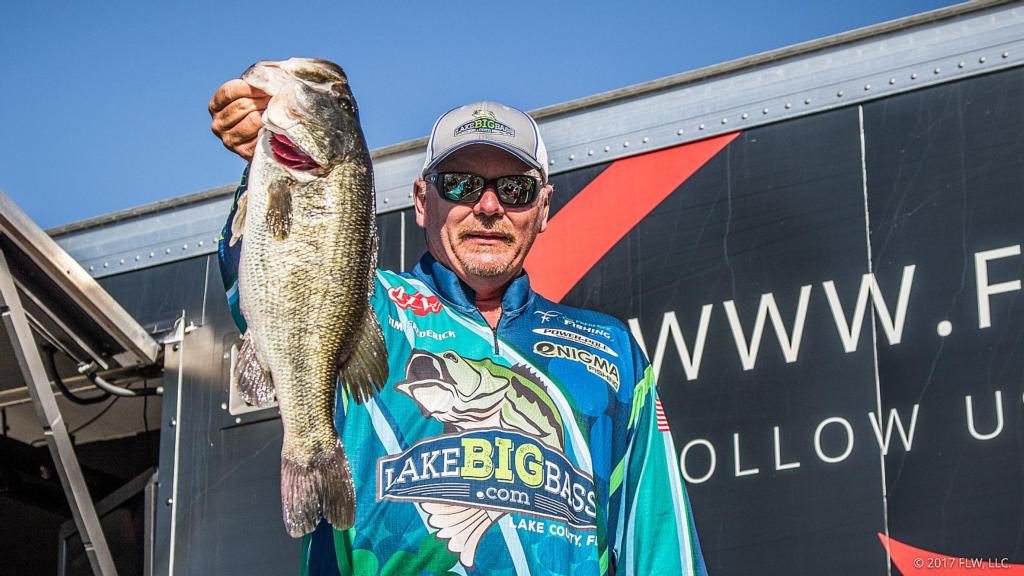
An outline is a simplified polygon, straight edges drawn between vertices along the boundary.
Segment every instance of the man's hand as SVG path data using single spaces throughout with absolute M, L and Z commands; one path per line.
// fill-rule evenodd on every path
M 262 113 L 266 108 L 271 96 L 239 79 L 233 79 L 220 86 L 213 96 L 208 107 L 212 119 L 211 126 L 212 131 L 222 142 L 225 147 L 247 160 L 252 160 L 259 130 L 262 126 L 261 117 Z

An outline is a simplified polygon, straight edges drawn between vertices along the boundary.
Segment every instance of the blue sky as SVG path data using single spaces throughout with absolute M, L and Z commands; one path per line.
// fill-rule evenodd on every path
M 542 1 L 497 2 L 465 0 L 289 3 L 256 1 L 248 2 L 4 2 L 0 8 L 0 188 L 44 228 L 231 183 L 238 178 L 244 162 L 223 149 L 210 133 L 206 105 L 215 88 L 257 60 L 309 55 L 335 61 L 346 69 L 360 107 L 363 127 L 371 149 L 426 135 L 437 115 L 458 104 L 488 97 L 529 110 L 957 3 L 943 0 L 827 0 L 676 2 Z

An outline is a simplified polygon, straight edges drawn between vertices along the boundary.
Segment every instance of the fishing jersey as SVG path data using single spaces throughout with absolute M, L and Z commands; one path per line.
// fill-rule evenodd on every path
M 338 387 L 336 425 L 346 450 L 356 489 L 356 516 L 353 528 L 338 531 L 325 522 L 303 540 L 301 575 L 394 574 L 534 575 L 559 574 L 707 574 L 671 437 L 658 397 L 651 367 L 624 325 L 610 316 L 554 303 L 534 292 L 525 273 L 513 281 L 503 294 L 501 318 L 493 331 L 475 306 L 474 292 L 451 271 L 428 254 L 408 273 L 377 270 L 370 303 L 385 338 L 390 374 L 379 394 L 359 405 Z M 229 247 L 230 229 L 227 225 L 219 254 L 229 301 L 242 330 L 245 326 L 237 305 L 237 259 L 240 243 Z

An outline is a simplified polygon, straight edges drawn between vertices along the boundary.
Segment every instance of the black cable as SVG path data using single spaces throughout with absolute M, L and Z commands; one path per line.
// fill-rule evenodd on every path
M 44 344 L 42 347 L 46 354 L 48 375 L 54 382 L 65 397 L 72 402 L 79 405 L 90 405 L 98 403 L 108 399 L 112 394 L 104 389 L 102 394 L 98 396 L 82 397 L 77 395 L 70 390 L 63 381 L 60 376 L 56 366 L 55 357 L 56 349 L 48 344 Z
M 74 435 L 95 422 L 109 411 L 114 404 L 122 397 L 120 396 L 113 396 L 112 400 L 104 409 L 84 423 L 67 433 L 70 435 Z
M 111 402 L 98 413 L 84 423 L 68 432 L 69 437 L 71 437 L 82 430 L 95 422 L 100 418 L 107 413 L 120 397 L 118 396 L 113 396 Z M 29 444 L 34 447 L 40 446 L 46 443 L 46 438 L 44 437 L 33 440 Z

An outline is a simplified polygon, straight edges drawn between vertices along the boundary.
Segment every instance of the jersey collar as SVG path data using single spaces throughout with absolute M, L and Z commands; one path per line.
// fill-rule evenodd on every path
M 428 251 L 423 256 L 412 271 L 412 275 L 429 286 L 433 292 L 464 313 L 471 314 L 476 313 L 475 294 L 472 288 L 460 280 L 456 274 L 434 258 Z M 520 314 L 532 300 L 534 293 L 531 288 L 528 276 L 525 272 L 508 284 L 502 298 L 502 315 L 511 317 Z

